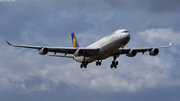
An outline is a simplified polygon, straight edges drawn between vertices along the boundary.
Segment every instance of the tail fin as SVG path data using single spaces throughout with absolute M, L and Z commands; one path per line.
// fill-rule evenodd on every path
M 80 47 L 76 38 L 75 34 L 73 33 L 71 34 L 72 38 L 73 47 Z

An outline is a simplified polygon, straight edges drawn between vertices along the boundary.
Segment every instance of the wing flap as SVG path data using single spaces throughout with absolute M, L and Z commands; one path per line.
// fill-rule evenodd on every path
M 49 50 L 49 52 L 61 53 L 70 54 L 74 54 L 76 50 L 81 49 L 84 51 L 84 56 L 90 56 L 94 54 L 100 50 L 96 48 L 81 48 L 67 47 L 53 47 L 55 48 L 51 47 L 47 47 Z
M 59 57 L 71 58 L 75 58 L 72 56 L 68 56 L 56 55 L 49 55 L 47 56 Z

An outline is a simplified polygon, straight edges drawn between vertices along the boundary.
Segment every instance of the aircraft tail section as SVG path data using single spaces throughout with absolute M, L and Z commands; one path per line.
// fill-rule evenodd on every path
M 78 42 L 74 33 L 71 34 L 72 38 L 73 47 L 80 47 Z

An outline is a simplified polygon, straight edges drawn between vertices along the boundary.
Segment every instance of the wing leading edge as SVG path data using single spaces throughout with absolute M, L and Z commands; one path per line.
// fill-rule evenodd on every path
M 53 56 L 60 57 L 66 57 L 64 56 L 60 56 L 56 55 L 58 56 L 54 55 L 57 53 L 64 53 L 65 55 L 68 54 L 74 54 L 78 49 L 82 49 L 84 52 L 84 56 L 89 56 L 96 53 L 96 52 L 100 50 L 97 48 L 93 48 L 79 47 L 81 48 L 73 47 L 55 47 L 41 46 L 36 46 L 24 45 L 12 44 L 7 41 L 6 41 L 8 45 L 16 47 L 26 48 L 35 49 L 39 50 L 39 51 L 43 48 L 47 48 L 48 50 L 48 52 L 54 52 L 54 54 Z M 49 55 L 51 56 L 53 55 Z

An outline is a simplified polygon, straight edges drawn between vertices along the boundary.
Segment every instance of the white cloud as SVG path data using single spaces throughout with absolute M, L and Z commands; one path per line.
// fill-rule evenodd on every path
M 152 45 L 162 45 L 160 46 L 168 44 L 169 42 L 173 42 L 172 47 L 169 49 L 171 50 L 173 54 L 178 54 L 180 56 L 179 50 L 180 48 L 178 47 L 180 44 L 179 40 L 180 38 L 180 32 L 176 32 L 169 28 L 165 29 L 166 28 L 161 28 L 157 29 L 147 29 L 146 31 L 140 32 L 139 33 L 143 38 L 144 40 Z
M 166 29 L 164 28 L 161 28 L 157 29 L 148 29 L 145 31 L 138 33 L 149 43 L 154 44 L 168 42 L 172 42 L 176 44 L 180 45 L 179 38 L 180 40 L 180 32 L 175 32 L 171 29 L 170 28 Z

